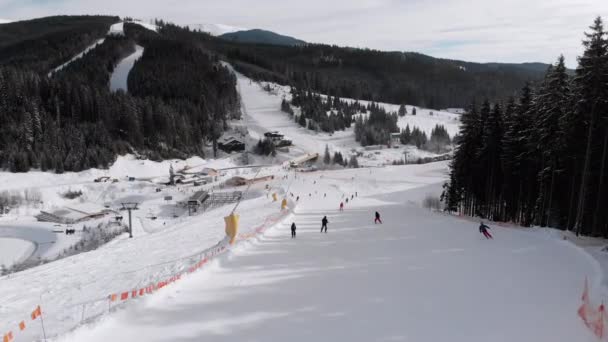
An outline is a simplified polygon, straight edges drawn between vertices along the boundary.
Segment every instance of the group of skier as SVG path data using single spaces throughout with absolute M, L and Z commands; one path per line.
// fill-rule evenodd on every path
M 327 233 L 328 225 L 329 221 L 327 217 L 328 216 L 324 216 L 321 221 L 321 228 L 320 232 L 323 233 Z M 376 210 L 374 217 L 374 224 L 382 224 L 380 213 Z M 292 238 L 296 238 L 296 230 L 297 228 L 295 222 L 292 222 L 291 229 L 291 236 Z M 341 202 L 339 206 L 339 211 L 344 211 L 344 202 Z M 358 196 L 358 193 L 354 194 L 356 195 L 351 195 L 351 200 Z M 348 203 L 349 199 L 347 196 L 345 202 Z M 328 195 L 324 194 L 324 198 Z

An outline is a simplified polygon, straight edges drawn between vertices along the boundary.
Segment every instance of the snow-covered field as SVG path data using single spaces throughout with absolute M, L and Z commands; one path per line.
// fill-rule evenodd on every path
M 427 194 L 437 194 L 446 171 L 446 162 L 426 165 L 337 171 L 298 175 L 296 180 L 289 179 L 290 192 L 302 196 L 291 219 L 279 225 L 252 244 L 239 245 L 214 265 L 149 298 L 144 298 L 58 339 L 63 342 L 82 341 L 203 341 L 468 341 L 595 341 L 576 315 L 583 281 L 586 276 L 595 281 L 602 277 L 599 267 L 581 249 L 561 239 L 559 234 L 546 234 L 541 230 L 524 230 L 491 226 L 495 240 L 486 240 L 479 234 L 475 223 L 431 212 L 420 207 L 420 200 Z M 329 220 L 328 234 L 319 234 L 320 220 L 326 214 Z M 356 194 L 343 212 L 338 210 L 339 202 Z M 292 221 L 297 225 L 297 238 L 292 240 L 288 229 Z M 373 211 L 380 211 L 384 224 L 373 223 Z
M 134 238 L 123 235 L 100 248 L 0 278 L 0 335 L 12 330 L 16 341 L 41 340 L 40 324 L 26 319 L 37 305 L 41 305 L 47 337 L 53 342 L 100 341 L 432 341 L 543 341 L 597 341 L 577 316 L 584 278 L 588 277 L 595 303 L 607 295 L 604 273 L 606 258 L 596 246 L 590 254 L 560 232 L 543 229 L 526 229 L 490 225 L 494 240 L 486 240 L 478 233 L 476 221 L 422 209 L 421 202 L 427 197 L 437 198 L 448 173 L 448 162 L 299 173 L 276 166 L 239 169 L 231 157 L 215 160 L 194 159 L 154 162 L 123 155 L 110 169 L 60 174 L 33 172 L 25 174 L 0 173 L 0 189 L 15 193 L 35 189 L 40 195 L 40 203 L 14 208 L 0 220 L 0 261 L 15 262 L 31 256 L 47 257 L 78 241 L 78 237 L 52 233 L 55 225 L 35 222 L 33 217 L 39 210 L 70 206 L 106 205 L 116 211 L 124 201 L 138 201 L 141 205 L 133 217 Z M 108 295 L 142 288 L 188 269 L 193 257 L 225 239 L 224 219 L 235 207 L 230 204 L 192 217 L 175 204 L 201 189 L 212 190 L 217 184 L 194 187 L 190 185 L 165 186 L 171 164 L 175 170 L 223 169 L 222 179 L 235 175 L 275 175 L 272 181 L 252 185 L 248 198 L 238 205 L 241 239 L 232 249 L 196 272 L 153 294 L 120 303 L 110 303 Z M 254 140 L 275 129 L 287 135 L 296 145 L 282 159 L 325 150 L 348 151 L 357 146 L 351 131 L 330 134 L 315 133 L 300 127 L 280 109 L 282 94 L 267 94 L 260 85 L 237 74 L 245 114 L 243 123 Z M 290 199 L 290 211 L 283 213 L 287 219 L 274 225 L 262 236 L 244 240 L 280 212 L 279 204 L 271 199 L 274 192 Z M 383 153 L 402 153 L 391 149 L 362 158 L 371 165 L 385 165 Z M 447 114 L 420 115 L 420 120 L 450 122 L 454 117 Z M 319 233 L 321 217 L 329 217 L 328 234 Z M 83 192 L 77 199 L 66 199 L 62 194 L 69 190 Z M 289 227 L 293 221 L 297 226 L 297 239 L 290 238 Z M 96 183 L 92 180 L 103 175 L 119 181 Z M 373 224 L 375 211 L 381 212 L 384 224 Z M 17 325 L 25 318 L 29 327 L 20 333 Z M 340 202 L 345 202 L 345 211 L 338 210 Z
M 112 25 L 109 30 L 108 35 L 124 35 L 124 22 L 121 21 Z M 146 29 L 156 32 L 158 31 L 158 27 L 156 25 L 137 20 L 133 20 L 135 21 L 129 21 L 128 23 L 139 25 Z
M 2 237 L 0 240 L 0 266 L 9 267 L 15 263 L 21 262 L 31 256 L 35 249 L 34 244 L 29 241 L 20 239 Z
M 405 129 L 409 125 L 411 129 L 417 127 L 429 136 L 436 125 L 443 125 L 446 129 L 451 137 L 459 133 L 461 115 L 445 111 L 441 111 L 406 105 L 407 115 L 403 117 L 399 117 L 398 125 L 401 129 Z M 274 95 L 280 98 L 285 98 L 291 101 L 290 86 L 283 86 L 269 82 L 260 82 L 262 87 L 270 86 Z M 398 112 L 400 105 L 380 102 L 375 103 L 389 112 Z M 357 101 L 361 104 L 366 106 L 370 104 L 370 101 L 350 99 L 351 98 L 340 98 L 344 101 L 352 103 Z M 416 115 L 412 115 L 414 107 L 416 110 Z M 326 95 L 321 94 L 321 97 L 326 98 Z
M 236 72 L 239 91 L 243 100 L 244 121 L 252 137 L 256 139 L 264 138 L 263 133 L 270 131 L 278 131 L 292 141 L 294 145 L 291 149 L 289 156 L 297 156 L 303 153 L 323 153 L 327 144 L 332 153 L 336 151 L 348 155 L 354 151 L 363 152 L 363 157 L 358 159 L 361 165 L 376 166 L 390 164 L 394 161 L 404 160 L 406 153 L 408 161 L 420 158 L 437 156 L 435 154 L 420 150 L 410 146 L 403 146 L 375 151 L 365 151 L 355 139 L 354 132 L 354 127 L 329 134 L 322 132 L 315 132 L 302 127 L 294 121 L 292 117 L 280 110 L 282 98 L 290 98 L 289 88 L 272 83 L 257 83 Z M 411 129 L 415 126 L 426 132 L 429 136 L 436 124 L 441 124 L 445 126 L 449 134 L 453 136 L 458 132 L 461 116 L 445 112 L 435 112 L 431 115 L 431 110 L 418 108 L 416 116 L 409 115 L 399 118 L 398 125 L 404 129 L 409 124 Z M 380 103 L 388 110 L 396 112 L 400 106 Z M 274 90 L 270 93 L 263 89 L 268 85 Z M 411 113 L 412 107 L 408 105 L 408 112 Z M 366 104 L 369 102 L 361 101 Z

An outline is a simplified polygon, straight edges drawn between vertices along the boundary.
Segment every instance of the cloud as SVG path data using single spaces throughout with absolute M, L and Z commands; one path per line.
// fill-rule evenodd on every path
M 374 0 L 310 0 L 304 1 L 252 0 L 103 0 L 0 0 L 0 12 L 3 18 L 22 19 L 57 14 L 112 14 L 137 17 L 142 19 L 161 18 L 181 24 L 218 23 L 251 28 L 263 28 L 294 36 L 307 41 L 386 50 L 415 51 L 429 54 L 439 57 L 484 62 L 494 61 L 509 62 L 533 61 L 552 62 L 563 53 L 570 68 L 576 65 L 576 56 L 582 52 L 581 41 L 584 32 L 596 16 L 601 15 L 608 21 L 608 1 L 604 0 Z

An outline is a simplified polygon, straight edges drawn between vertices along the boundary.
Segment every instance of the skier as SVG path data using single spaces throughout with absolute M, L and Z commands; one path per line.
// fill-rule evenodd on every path
M 482 222 L 481 220 L 479 228 L 480 233 L 482 233 L 486 238 L 487 239 L 493 239 L 492 235 L 486 230 L 491 228 L 489 227 Z
M 379 222 L 381 225 L 382 223 L 379 212 L 376 211 L 375 214 L 375 218 L 374 223 L 377 224 Z
M 326 234 L 327 232 L 327 227 L 328 221 L 326 216 L 324 216 L 322 220 L 321 234 L 322 233 L 324 229 Z
M 346 201 L 346 204 L 348 204 L 349 200 L 348 196 L 345 201 Z
M 340 211 L 343 211 L 344 209 L 344 204 L 342 201 L 340 204 Z
M 296 202 L 298 202 L 300 197 L 298 196 L 297 195 Z
M 296 226 L 294 221 L 291 226 L 291 234 L 292 238 L 295 238 L 296 236 Z

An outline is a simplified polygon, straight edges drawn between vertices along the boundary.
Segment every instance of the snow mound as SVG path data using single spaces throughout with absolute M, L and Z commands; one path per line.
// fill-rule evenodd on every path
M 113 24 L 110 28 L 108 35 L 117 35 L 119 36 L 124 35 L 124 23 L 126 22 L 118 22 L 120 23 Z M 158 26 L 157 26 L 153 24 L 143 22 L 141 21 L 135 20 L 133 21 L 129 21 L 128 23 L 136 24 L 141 26 L 142 27 L 155 32 L 158 32 Z

